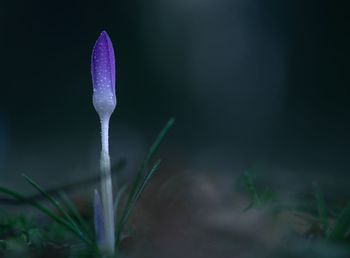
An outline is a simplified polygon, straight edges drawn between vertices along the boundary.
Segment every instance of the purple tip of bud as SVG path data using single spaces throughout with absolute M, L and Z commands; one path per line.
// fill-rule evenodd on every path
M 105 243 L 105 236 L 104 221 L 103 216 L 102 205 L 100 197 L 98 192 L 95 188 L 94 199 L 94 217 L 95 233 L 97 245 L 102 249 Z
M 112 43 L 107 33 L 108 32 L 103 31 L 99 37 L 96 42 L 92 53 L 91 64 L 91 70 L 93 85 L 93 103 L 95 108 L 101 119 L 105 117 L 109 117 L 113 112 L 116 106 L 115 81 L 115 59 L 113 47 Z

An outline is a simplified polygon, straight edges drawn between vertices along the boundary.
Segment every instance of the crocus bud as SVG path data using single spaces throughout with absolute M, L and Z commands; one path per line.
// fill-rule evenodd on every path
M 113 112 L 116 106 L 115 81 L 115 60 L 113 46 L 111 41 L 107 33 L 103 31 L 96 42 L 92 53 L 91 64 L 91 70 L 93 85 L 93 104 L 97 112 L 101 119 L 109 118 Z

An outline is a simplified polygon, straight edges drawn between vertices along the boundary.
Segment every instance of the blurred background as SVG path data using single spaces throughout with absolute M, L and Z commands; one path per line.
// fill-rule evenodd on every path
M 1 51 L 0 72 L 0 181 L 2 185 L 20 187 L 25 192 L 31 191 L 19 174 L 26 173 L 46 187 L 53 187 L 97 174 L 100 146 L 98 117 L 92 105 L 92 87 L 90 71 L 90 56 L 94 43 L 102 30 L 106 30 L 114 43 L 117 63 L 117 92 L 118 106 L 111 120 L 110 145 L 113 163 L 125 157 L 127 164 L 120 177 L 126 180 L 139 165 L 149 146 L 169 117 L 176 117 L 176 124 L 162 146 L 158 155 L 164 159 L 160 172 L 172 177 L 177 174 L 219 176 L 229 181 L 253 167 L 257 173 L 263 173 L 271 184 L 284 185 L 296 188 L 310 185 L 312 181 L 322 182 L 328 189 L 348 194 L 350 141 L 349 60 L 349 5 L 347 1 L 257 0 L 229 0 L 69 1 L 0 1 L 0 47 Z

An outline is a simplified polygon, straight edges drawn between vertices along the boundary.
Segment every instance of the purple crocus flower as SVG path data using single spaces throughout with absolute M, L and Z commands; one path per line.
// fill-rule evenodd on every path
M 109 151 L 108 130 L 109 132 L 109 120 L 116 106 L 115 79 L 115 61 L 112 43 L 107 33 L 103 31 L 97 40 L 92 53 L 91 70 L 93 85 L 93 104 L 100 118 L 101 126 L 101 143 L 102 145 L 100 161 L 101 181 L 101 197 L 102 205 L 98 205 L 98 200 L 96 203 L 95 214 L 96 239 L 102 250 L 112 257 L 115 251 L 115 216 L 113 208 L 113 198 L 111 170 Z M 102 206 L 102 217 L 101 214 L 101 207 Z
M 91 63 L 91 72 L 94 91 L 92 97 L 94 106 L 100 118 L 101 126 L 101 143 L 102 145 L 100 161 L 101 179 L 101 196 L 102 206 L 98 204 L 99 199 L 97 194 L 95 201 L 95 216 L 96 238 L 101 250 L 112 257 L 115 251 L 115 216 L 113 208 L 113 195 L 111 171 L 111 164 L 109 154 L 108 132 L 109 124 L 109 120 L 117 104 L 117 101 L 115 91 L 115 64 L 113 46 L 107 32 L 103 31 L 97 40 L 92 52 Z
M 95 108 L 101 119 L 108 117 L 109 118 L 113 112 L 116 106 L 115 79 L 115 60 L 113 46 L 107 32 L 103 31 L 96 42 L 92 53 L 91 64 L 91 70 L 93 85 L 93 104 Z

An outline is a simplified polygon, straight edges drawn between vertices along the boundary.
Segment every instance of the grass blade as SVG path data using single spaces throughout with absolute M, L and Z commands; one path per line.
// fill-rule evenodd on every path
M 329 233 L 329 238 L 332 240 L 340 240 L 344 239 L 347 232 L 350 226 L 350 200 L 342 210 L 339 215 L 337 219 L 334 227 L 330 234 Z
M 153 175 L 157 170 L 161 162 L 161 159 L 158 159 L 154 164 L 152 167 L 152 168 L 149 173 L 145 176 L 144 180 L 141 185 L 137 193 L 136 192 L 135 201 L 136 202 L 142 193 L 149 180 L 150 180 Z
M 175 119 L 174 118 L 170 118 L 167 122 L 166 124 L 158 135 L 156 139 L 151 146 L 144 161 L 143 162 L 140 169 L 139 170 L 131 192 L 132 192 L 137 189 L 139 185 L 147 168 L 151 162 L 152 159 L 158 149 L 160 145 L 163 141 L 165 137 L 173 125 L 175 121 Z
M 68 192 L 79 189 L 96 184 L 98 182 L 101 180 L 101 177 L 98 173 L 98 175 L 73 182 L 68 183 L 61 186 L 45 190 L 46 193 L 51 195 L 61 191 Z M 111 171 L 113 175 L 118 173 L 125 168 L 126 164 L 126 163 L 125 159 L 120 159 L 116 164 L 112 165 L 112 171 Z M 27 203 L 21 202 L 15 199 L 7 198 L 0 197 L 0 204 L 11 205 L 24 205 Z M 39 193 L 40 194 L 35 194 L 26 198 L 26 200 L 39 201 L 46 197 Z
M 327 210 L 325 202 L 324 197 L 317 183 L 315 183 L 313 184 L 314 188 L 314 194 L 316 202 L 318 214 L 319 218 L 321 222 L 323 231 L 325 236 L 327 237 L 329 232 L 329 224 L 328 219 Z
M 137 176 L 134 184 L 132 188 L 133 189 L 135 190 L 139 185 L 145 171 L 151 162 L 152 159 L 158 149 L 160 145 L 163 141 L 165 137 L 173 125 L 175 121 L 175 119 L 174 118 L 170 118 L 167 122 L 166 124 L 158 135 L 156 139 L 151 146 L 144 161 L 143 162 Z
M 159 166 L 161 162 L 161 160 L 160 159 L 155 162 L 155 163 L 152 168 L 149 172 L 144 178 L 144 179 L 138 188 L 132 193 L 132 197 L 130 202 L 126 204 L 126 205 L 123 211 L 123 215 L 124 215 L 120 220 L 117 226 L 118 231 L 117 232 L 116 243 L 118 248 L 120 238 L 124 228 L 128 220 L 130 215 L 136 204 L 145 187 Z
M 128 208 L 127 206 L 126 214 L 123 220 L 122 222 L 121 220 L 121 229 L 125 225 L 128 219 L 131 212 L 135 206 L 136 203 L 144 189 L 150 179 L 156 171 L 158 168 L 161 162 L 160 158 L 159 160 L 157 160 L 150 171 L 145 177 L 142 183 L 139 187 L 135 193 L 131 203 L 130 204 Z
M 160 145 L 163 141 L 165 137 L 175 122 L 175 120 L 174 118 L 170 118 L 164 127 L 161 131 L 158 136 L 154 142 L 151 146 L 149 151 L 147 155 L 143 165 L 144 169 L 147 167 L 154 155 L 158 149 Z
M 126 184 L 120 188 L 117 192 L 115 196 L 114 201 L 113 207 L 114 207 L 115 220 L 117 220 L 117 218 L 118 210 L 121 198 L 126 190 L 127 188 L 127 184 Z
M 244 183 L 250 195 L 252 200 L 248 207 L 243 210 L 246 211 L 252 208 L 253 207 L 260 207 L 262 206 L 262 202 L 261 198 L 260 198 L 256 188 L 255 183 L 252 177 L 249 172 L 245 172 L 243 177 Z
M 88 234 L 91 238 L 93 235 L 91 229 L 87 223 L 81 215 L 76 206 L 67 195 L 63 192 L 59 192 L 60 199 L 61 199 L 64 206 L 68 211 L 69 213 L 73 215 L 74 219 L 75 217 L 77 221 L 84 231 L 84 233 Z
M 175 118 L 170 118 L 166 124 L 158 135 L 156 139 L 151 146 L 147 155 L 140 168 L 138 172 L 135 180 L 132 186 L 129 194 L 124 208 L 122 212 L 121 217 L 117 225 L 117 237 L 116 242 L 118 244 L 122 230 L 131 210 L 130 211 L 130 207 L 133 206 L 134 200 L 138 193 L 141 185 L 143 184 L 143 179 L 145 178 L 144 174 L 152 159 L 165 137 L 175 122 Z
M 75 228 L 75 230 L 79 232 L 81 234 L 83 234 L 81 230 L 78 225 L 77 225 L 73 219 L 61 205 L 56 199 L 47 193 L 35 182 L 30 178 L 24 174 L 21 175 L 35 188 L 44 196 L 48 199 L 51 204 L 61 212 L 65 219 L 66 219 L 67 223 L 71 224 L 71 226 Z
M 28 203 L 48 216 L 52 219 L 57 223 L 64 227 L 73 233 L 77 236 L 87 244 L 90 245 L 91 241 L 82 234 L 79 232 L 69 223 L 44 206 L 43 206 L 36 202 L 29 200 L 20 194 L 16 192 L 6 188 L 0 186 L 0 192 L 10 196 L 15 199 L 21 202 L 26 202 Z

